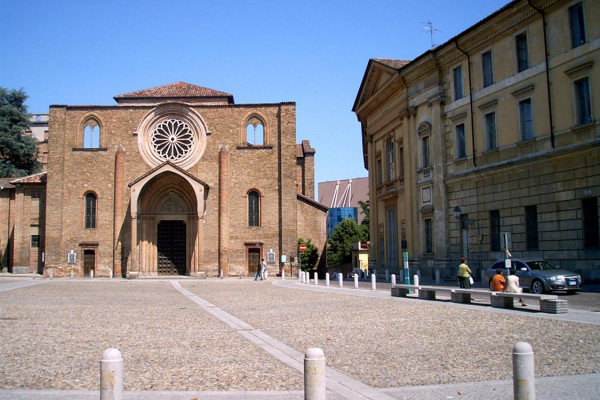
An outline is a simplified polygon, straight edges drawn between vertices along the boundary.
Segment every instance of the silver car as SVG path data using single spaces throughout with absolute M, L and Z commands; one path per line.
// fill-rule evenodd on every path
M 534 293 L 539 294 L 546 292 L 561 291 L 575 292 L 580 289 L 583 282 L 581 276 L 574 272 L 562 269 L 548 261 L 541 259 L 533 259 L 527 260 L 515 259 L 511 259 L 511 268 L 516 270 L 516 274 L 519 278 L 521 288 L 525 290 L 529 290 Z M 494 262 L 486 272 L 486 277 L 491 290 L 491 279 L 495 275 L 498 268 L 501 268 L 504 276 L 508 276 L 508 271 L 505 267 L 505 259 Z

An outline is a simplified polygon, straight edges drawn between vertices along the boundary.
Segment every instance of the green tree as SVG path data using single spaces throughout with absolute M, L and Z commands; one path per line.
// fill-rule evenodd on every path
M 304 271 L 308 271 L 315 268 L 317 262 L 319 258 L 318 250 L 317 249 L 310 239 L 306 240 L 302 238 L 298 238 L 297 247 L 297 253 L 299 256 L 301 261 L 301 269 Z M 305 252 L 301 252 L 299 248 L 300 244 L 305 244 L 306 248 Z
M 369 214 L 370 211 L 369 206 L 369 201 L 367 200 L 366 202 L 360 201 L 358 203 L 365 217 L 362 220 L 360 224 L 360 229 L 366 231 L 367 238 L 364 240 L 370 240 L 369 223 L 370 223 Z
M 29 127 L 27 112 L 27 108 L 25 104 L 27 97 L 26 93 L 22 89 L 18 90 L 10 90 L 0 87 L 0 177 L 17 177 L 26 175 L 40 171 L 40 165 L 37 160 L 38 150 L 35 139 L 29 136 L 23 134 Z
M 345 264 L 350 264 L 352 261 L 352 244 L 355 242 L 364 241 L 368 240 L 368 227 L 366 230 L 364 226 L 359 226 L 354 219 L 345 219 L 337 226 L 336 226 L 328 242 L 328 248 L 327 253 L 328 265 L 337 266 Z

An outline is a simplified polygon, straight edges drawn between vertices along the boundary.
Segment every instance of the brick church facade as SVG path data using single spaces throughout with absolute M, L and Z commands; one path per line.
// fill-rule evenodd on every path
M 43 239 L 44 261 L 37 266 L 38 271 L 55 276 L 120 276 L 127 277 L 165 275 L 215 276 L 246 276 L 254 273 L 260 259 L 268 260 L 269 274 L 279 274 L 284 267 L 288 272 L 295 255 L 298 237 L 310 238 L 321 250 L 324 246 L 326 209 L 314 201 L 314 150 L 306 140 L 296 144 L 295 103 L 235 104 L 233 95 L 199 86 L 180 82 L 116 96 L 117 106 L 76 106 L 56 105 L 50 106 L 47 177 L 46 181 Z M 26 262 L 23 256 L 12 259 L 13 268 Z M 35 271 L 36 266 L 29 265 L 29 272 Z

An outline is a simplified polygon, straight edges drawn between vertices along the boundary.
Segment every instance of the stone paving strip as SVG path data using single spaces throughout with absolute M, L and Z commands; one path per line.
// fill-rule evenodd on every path
M 301 373 L 304 373 L 304 353 L 298 351 L 270 337 L 260 330 L 256 329 L 244 322 L 227 313 L 204 300 L 187 290 L 182 288 L 178 282 L 173 282 L 174 287 L 191 300 L 195 302 L 217 318 L 224 322 L 241 335 L 257 346 L 262 348 L 273 356 Z M 330 368 L 327 368 L 326 375 L 328 389 L 347 399 L 365 399 L 384 400 L 393 398 L 373 389 Z
M 385 389 L 412 386 L 467 383 L 512 378 L 512 346 L 523 340 L 534 346 L 537 377 L 600 374 L 600 326 L 504 313 L 495 313 L 470 307 L 444 307 L 432 302 L 393 298 L 372 298 L 294 289 L 245 279 L 157 281 L 155 280 L 56 280 L 16 290 L 0 291 L 0 389 L 98 389 L 98 359 L 106 348 L 117 347 L 124 356 L 124 391 L 301 391 L 303 377 L 298 368 L 305 350 L 310 347 L 323 348 L 330 374 L 339 373 L 340 382 L 348 377 L 366 387 Z

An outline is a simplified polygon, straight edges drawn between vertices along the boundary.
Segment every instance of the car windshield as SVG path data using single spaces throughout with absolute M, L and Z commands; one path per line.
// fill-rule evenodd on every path
M 557 266 L 547 261 L 529 261 L 527 263 L 532 270 L 555 270 L 560 268 Z

